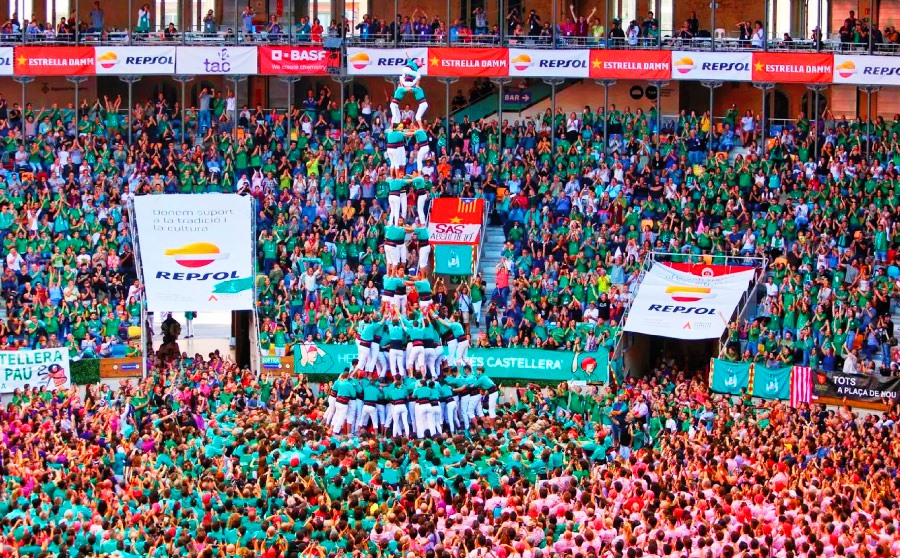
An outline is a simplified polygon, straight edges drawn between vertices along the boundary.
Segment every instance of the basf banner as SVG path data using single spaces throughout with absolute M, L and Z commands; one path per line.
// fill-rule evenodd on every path
M 0 351 L 0 393 L 11 393 L 26 386 L 34 388 L 43 388 L 47 390 L 66 389 L 70 387 L 71 379 L 69 365 L 69 354 L 66 348 L 44 349 L 20 351 Z
M 175 75 L 176 47 L 165 47 L 149 46 L 147 47 L 95 47 L 96 55 L 96 75 Z
M 149 311 L 183 311 L 244 310 L 254 308 L 253 280 L 252 199 L 234 194 L 222 195 L 190 195 L 139 196 L 134 203 L 141 263 Z
M 653 265 L 641 283 L 624 325 L 624 331 L 688 340 L 711 339 L 720 337 L 726 328 L 730 319 L 755 272 L 751 270 L 726 275 L 707 277 L 681 272 L 664 265 Z
M 547 77 L 588 78 L 589 50 L 551 50 L 510 48 L 509 53 L 509 77 Z
M 258 69 L 257 62 L 257 47 L 222 47 L 177 47 L 176 56 L 176 69 L 178 74 L 193 75 L 229 75 L 256 74 Z
M 751 81 L 752 52 L 710 52 L 688 51 L 674 51 L 671 53 L 672 59 L 672 78 L 678 80 L 708 80 L 731 81 Z
M 362 48 L 348 47 L 347 52 L 347 70 L 350 75 L 398 76 L 401 72 L 407 59 L 412 58 L 417 60 L 423 75 L 428 73 L 428 47 L 421 47 L 405 49 L 397 48 Z
M 323 75 L 328 73 L 328 52 L 321 47 L 283 46 L 260 46 L 259 51 L 259 73 L 265 75 Z
M 833 83 L 838 84 L 867 85 L 896 85 L 900 79 L 900 59 L 892 56 L 840 55 L 834 55 L 834 64 Z

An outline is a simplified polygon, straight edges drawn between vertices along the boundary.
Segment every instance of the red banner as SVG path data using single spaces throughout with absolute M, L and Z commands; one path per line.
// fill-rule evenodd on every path
M 432 76 L 465 77 L 505 77 L 509 75 L 508 64 L 508 51 L 504 48 L 464 48 L 430 47 L 428 51 L 428 66 L 427 75 Z
M 328 53 L 324 48 L 316 47 L 268 46 L 260 46 L 259 51 L 259 73 L 275 75 L 285 74 L 294 75 L 320 75 L 327 74 L 328 58 Z
M 831 54 L 809 53 L 792 53 L 788 55 L 780 53 L 753 52 L 752 80 L 756 82 L 827 83 L 831 83 L 833 78 L 833 67 L 834 59 Z
M 481 198 L 437 198 L 433 200 L 429 222 L 434 223 L 449 224 L 458 225 L 463 224 L 482 225 L 484 206 L 484 200 Z
M 80 76 L 95 75 L 96 67 L 94 47 L 16 47 L 14 51 L 14 75 L 50 76 Z
M 671 53 L 667 51 L 617 50 L 591 50 L 590 55 L 590 77 L 596 79 L 668 80 L 672 78 Z
M 725 265 L 698 263 L 664 262 L 665 265 L 675 270 L 703 277 L 714 277 L 747 271 L 753 269 L 752 266 Z

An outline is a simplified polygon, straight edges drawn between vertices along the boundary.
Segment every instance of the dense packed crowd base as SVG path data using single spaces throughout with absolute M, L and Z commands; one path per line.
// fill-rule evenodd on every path
M 626 21 L 613 12 L 598 11 L 597 7 L 577 13 L 573 3 L 557 17 L 515 7 L 505 10 L 484 5 L 451 20 L 450 13 L 427 13 L 419 6 L 410 13 L 379 14 L 353 13 L 353 19 L 333 18 L 326 28 L 317 16 L 323 12 L 283 15 L 258 12 L 249 4 L 238 10 L 230 21 L 210 8 L 201 20 L 199 7 L 195 24 L 179 29 L 170 14 L 158 13 L 150 3 L 137 7 L 130 22 L 108 20 L 100 1 L 92 6 L 60 17 L 59 21 L 43 21 L 32 14 L 30 19 L 21 19 L 16 12 L 0 26 L 0 41 L 9 44 L 81 44 L 177 43 L 184 44 L 263 43 L 321 45 L 327 40 L 344 39 L 363 45 L 425 45 L 432 44 L 473 45 L 522 45 L 623 48 L 665 46 L 708 49 L 712 38 L 732 49 L 760 49 L 764 48 L 857 50 L 868 46 L 875 52 L 897 52 L 900 37 L 894 25 L 880 25 L 880 19 L 889 15 L 875 12 L 874 22 L 868 17 L 857 18 L 854 10 L 848 11 L 842 25 L 824 24 L 835 31 L 824 36 L 813 21 L 806 22 L 811 34 L 807 37 L 784 33 L 781 37 L 772 29 L 767 33 L 762 19 L 725 22 L 722 28 L 709 29 L 706 13 L 702 22 L 693 10 L 685 20 L 660 23 L 652 10 Z
M 5 426 L 0 444 L 0 556 L 239 556 L 632 557 L 815 557 L 828 556 L 885 557 L 899 554 L 896 412 L 861 417 L 848 409 L 788 408 L 783 403 L 710 395 L 703 379 L 664 361 L 643 380 L 629 379 L 617 387 L 549 388 L 521 385 L 501 395 L 491 418 L 481 397 L 476 403 L 484 412 L 465 429 L 425 437 L 390 436 L 366 425 L 352 434 L 333 434 L 325 423 L 327 388 L 316 394 L 302 377 L 255 376 L 214 353 L 154 367 L 145 379 L 132 382 L 55 392 L 26 390 L 4 396 L 0 418 Z
M 771 278 L 747 322 L 733 324 L 730 358 L 756 358 L 831 368 L 869 369 L 892 362 L 890 304 L 897 293 L 896 251 L 900 241 L 897 219 L 900 116 L 872 120 L 836 118 L 827 110 L 813 119 L 802 113 L 790 125 L 769 128 L 764 145 L 758 115 L 731 107 L 721 119 L 685 112 L 665 121 L 658 135 L 655 107 L 587 107 L 504 122 L 502 133 L 492 120 L 453 122 L 449 137 L 438 120 L 404 128 L 402 162 L 388 168 L 390 110 L 368 98 L 348 97 L 343 125 L 331 90 L 311 91 L 290 113 L 238 106 L 231 91 L 202 90 L 198 107 L 185 110 L 163 96 L 135 105 L 132 112 L 134 145 L 126 144 L 128 120 L 117 113 L 122 99 L 85 100 L 82 107 L 26 107 L 0 102 L 0 135 L 4 138 L 0 223 L 4 264 L 0 282 L 9 317 L 0 321 L 0 348 L 66 345 L 73 357 L 131 355 L 140 352 L 128 329 L 140 326 L 140 285 L 136 284 L 126 204 L 134 195 L 240 191 L 258 200 L 259 308 L 264 351 L 288 355 L 297 342 L 355 342 L 361 317 L 379 309 L 394 284 L 409 292 L 400 311 L 405 315 L 426 288 L 440 317 L 477 328 L 471 346 L 582 348 L 615 340 L 647 251 L 674 252 L 672 259 L 738 263 L 751 256 L 768 256 Z M 493 289 L 478 275 L 459 288 L 442 280 L 407 286 L 428 263 L 426 216 L 429 198 L 445 195 L 485 198 L 507 239 Z M 401 121 L 412 122 L 415 108 L 402 105 Z

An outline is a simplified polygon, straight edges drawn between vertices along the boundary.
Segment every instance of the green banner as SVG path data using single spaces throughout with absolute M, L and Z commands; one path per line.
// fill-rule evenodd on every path
M 294 360 L 295 372 L 306 374 L 339 374 L 346 368 L 352 367 L 352 361 L 358 356 L 358 350 L 356 344 L 325 344 L 305 343 L 294 346 Z
M 740 394 L 741 390 L 749 387 L 750 371 L 751 364 L 743 362 L 734 362 L 717 359 L 713 359 L 713 364 L 710 379 L 710 386 L 713 392 L 732 394 Z
M 522 349 L 492 348 L 468 350 L 468 356 L 473 366 L 484 366 L 486 375 L 493 378 L 512 378 L 528 380 L 550 380 L 555 381 L 580 380 L 592 382 L 609 382 L 609 354 L 605 348 L 591 353 L 579 353 L 538 349 Z M 355 344 L 307 344 L 296 345 L 294 354 L 295 372 L 307 374 L 337 374 L 350 367 L 358 352 Z M 263 366 L 270 362 L 274 365 L 275 357 L 263 357 Z
M 594 382 L 609 382 L 609 356 L 607 350 L 601 350 L 591 353 L 575 353 L 567 351 L 553 351 L 541 349 L 501 348 L 492 348 L 488 349 L 472 349 L 467 353 L 474 366 L 484 366 L 486 374 L 492 378 L 514 378 L 563 381 L 572 380 L 582 380 Z
M 768 399 L 790 400 L 791 367 L 771 368 L 758 364 L 753 367 L 753 396 Z
M 436 244 L 434 247 L 434 263 L 435 261 L 434 273 L 448 275 L 471 275 L 473 272 L 474 254 L 474 246 L 470 245 L 444 244 Z

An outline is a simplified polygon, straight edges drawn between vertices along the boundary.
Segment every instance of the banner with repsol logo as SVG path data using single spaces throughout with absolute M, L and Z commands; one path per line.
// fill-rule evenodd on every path
M 752 52 L 712 52 L 690 51 L 672 51 L 672 78 L 678 80 L 747 81 L 751 81 Z
M 95 47 L 96 57 L 96 74 L 101 75 L 173 75 L 175 71 L 176 48 L 172 46 L 148 46 L 146 47 Z
M 573 78 L 589 78 L 589 50 L 554 50 L 509 48 L 509 77 L 550 77 Z
M 139 255 L 149 311 L 187 311 L 244 310 L 254 308 L 252 223 L 254 217 L 250 198 L 234 194 L 224 195 L 195 195 L 139 196 L 133 204 L 138 232 L 135 250 Z
M 654 265 L 645 275 L 624 324 L 624 331 L 688 340 L 713 339 L 721 336 L 755 273 L 751 270 L 716 276 L 703 276 L 683 272 L 664 265 Z

